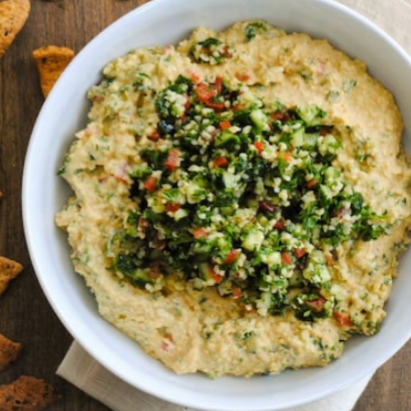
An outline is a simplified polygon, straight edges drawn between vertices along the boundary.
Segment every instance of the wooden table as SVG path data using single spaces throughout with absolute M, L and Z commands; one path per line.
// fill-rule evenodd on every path
M 32 11 L 28 22 L 11 48 L 0 61 L 0 187 L 6 196 L 0 204 L 0 254 L 20 261 L 25 267 L 24 273 L 0 300 L 0 332 L 24 344 L 24 353 L 18 362 L 6 372 L 0 375 L 0 384 L 9 382 L 23 374 L 41 377 L 55 384 L 64 396 L 63 401 L 52 406 L 50 410 L 73 411 L 102 411 L 108 409 L 55 375 L 55 370 L 63 358 L 72 340 L 51 309 L 40 288 L 32 268 L 24 239 L 22 222 L 20 193 L 24 158 L 31 131 L 43 101 L 39 86 L 37 73 L 30 53 L 38 47 L 50 44 L 70 47 L 78 51 L 90 40 L 111 22 L 144 2 L 136 0 L 125 1 L 117 0 L 64 0 L 56 2 L 32 0 Z M 357 405 L 354 411 L 411 411 L 411 341 L 395 357 L 379 370 Z M 47 162 L 47 152 L 43 157 Z

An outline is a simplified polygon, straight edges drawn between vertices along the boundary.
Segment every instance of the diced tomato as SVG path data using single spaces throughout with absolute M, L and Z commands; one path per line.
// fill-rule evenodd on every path
M 189 77 L 194 83 L 198 83 L 200 79 L 200 76 L 196 73 L 190 70 L 188 70 L 187 73 Z
M 231 58 L 231 54 L 229 50 L 229 48 L 227 45 L 224 49 L 224 56 L 227 58 Z
M 353 327 L 354 325 L 354 324 L 351 320 L 349 315 L 345 313 L 339 312 L 335 312 L 334 315 L 336 319 L 341 326 L 349 327 Z
M 274 228 L 280 231 L 282 231 L 286 228 L 286 224 L 284 220 L 280 220 L 278 221 L 274 224 Z
M 223 264 L 232 264 L 238 258 L 240 253 L 238 250 L 232 249 L 229 253 L 225 260 L 224 259 Z
M 284 159 L 285 161 L 289 163 L 292 159 L 292 154 L 288 152 L 282 152 L 278 154 L 279 158 Z
M 220 125 L 219 123 L 221 129 L 224 130 L 225 130 L 231 127 L 232 126 L 230 122 L 228 121 L 222 121 L 221 123 L 220 121 Z
M 214 280 L 217 284 L 220 284 L 222 282 L 223 278 L 223 276 L 217 273 L 213 270 L 212 272 L 212 276 Z
M 143 185 L 146 190 L 150 192 L 154 192 L 156 190 L 158 181 L 156 177 L 151 176 L 144 180 Z
M 234 111 L 238 111 L 243 109 L 244 107 L 244 106 L 240 104 L 237 104 L 233 106 L 232 109 Z
M 217 111 L 222 111 L 225 106 L 223 102 L 218 102 L 212 101 L 216 96 L 222 92 L 223 82 L 221 77 L 216 77 L 216 80 L 213 86 L 203 83 L 198 84 L 195 89 L 198 99 L 206 105 L 211 108 Z
M 292 265 L 293 261 L 291 257 L 288 252 L 282 252 L 282 261 L 287 265 Z
M 327 300 L 325 298 L 321 297 L 311 301 L 306 301 L 305 304 L 313 309 L 314 312 L 318 313 L 322 311 Z
M 197 239 L 202 238 L 206 238 L 208 235 L 208 233 L 204 228 L 200 227 L 193 230 L 193 236 Z
M 221 77 L 217 76 L 214 85 L 216 93 L 219 94 L 222 92 L 223 88 L 223 81 Z
M 155 244 L 155 248 L 158 250 L 163 250 L 165 247 L 167 243 L 165 240 L 157 240 Z
M 254 145 L 257 150 L 259 156 L 260 154 L 260 157 L 264 148 L 264 143 L 259 141 L 256 141 L 254 144 Z
M 317 185 L 318 183 L 319 182 L 315 179 L 311 179 L 313 180 L 308 181 L 306 185 L 308 189 L 310 189 Z
M 274 120 L 278 121 L 283 122 L 290 120 L 290 116 L 287 113 L 277 112 L 275 113 L 270 114 L 270 117 Z
M 174 171 L 179 165 L 179 160 L 180 162 L 179 156 L 180 152 L 179 151 L 175 149 L 171 149 L 169 152 L 168 157 L 165 163 L 165 167 L 170 171 Z
M 332 266 L 334 264 L 334 260 L 332 256 L 326 255 L 325 258 L 328 266 Z
M 248 81 L 250 79 L 250 75 L 246 73 L 236 73 L 235 76 L 239 81 Z
M 260 209 L 266 212 L 270 212 L 270 213 L 274 212 L 276 208 L 275 207 L 274 205 L 266 201 L 263 201 L 259 203 L 259 205 Z
M 160 136 L 160 134 L 156 131 L 155 131 L 147 137 L 148 139 L 152 141 L 156 141 L 159 140 Z
M 306 251 L 304 248 L 299 248 L 301 249 L 295 249 L 293 253 L 294 253 L 295 257 L 298 259 L 302 258 L 307 252 Z
M 271 113 L 270 116 L 272 119 L 277 120 L 282 120 L 284 118 L 285 114 L 286 113 L 277 112 L 275 113 Z
M 222 168 L 227 166 L 228 165 L 228 161 L 226 157 L 222 156 L 213 161 L 213 164 L 217 167 Z
M 138 225 L 139 229 L 144 233 L 145 233 L 147 228 L 149 227 L 149 223 L 148 222 L 145 218 L 141 217 L 139 220 Z
M 211 100 L 208 101 L 204 103 L 208 106 L 208 107 L 213 109 L 218 112 L 223 111 L 225 107 L 225 104 L 222 102 L 214 102 Z
M 233 298 L 236 299 L 240 298 L 242 294 L 242 290 L 240 288 L 233 286 L 232 287 Z
M 187 95 L 187 99 L 185 105 L 185 111 L 188 111 L 191 106 L 191 102 L 188 96 Z
M 167 202 L 166 207 L 167 212 L 175 212 L 179 210 L 181 206 L 181 204 L 179 203 L 168 203 Z
M 209 85 L 204 83 L 201 83 L 197 85 L 195 90 L 198 98 L 201 102 L 206 103 L 216 95 L 215 90 L 212 89 Z

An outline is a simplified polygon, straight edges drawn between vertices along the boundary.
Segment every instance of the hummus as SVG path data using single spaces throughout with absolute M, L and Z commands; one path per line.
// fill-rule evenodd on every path
M 88 92 L 92 104 L 86 128 L 79 132 L 59 172 L 75 191 L 55 221 L 68 233 L 75 270 L 82 275 L 96 298 L 101 316 L 139 343 L 145 351 L 178 373 L 203 372 L 213 377 L 224 374 L 248 376 L 258 373 L 275 374 L 285 369 L 325 365 L 342 354 L 344 341 L 355 334 L 374 335 L 380 328 L 400 256 L 406 247 L 411 215 L 410 165 L 401 147 L 402 119 L 391 94 L 367 73 L 364 63 L 350 58 L 323 40 L 313 39 L 304 34 L 288 34 L 261 21 L 238 23 L 222 33 L 201 27 L 177 46 L 136 49 L 105 66 L 103 81 Z

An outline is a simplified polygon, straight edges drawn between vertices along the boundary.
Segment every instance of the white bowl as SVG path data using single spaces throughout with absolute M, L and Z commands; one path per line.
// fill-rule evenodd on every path
M 309 402 L 339 391 L 369 374 L 391 357 L 411 336 L 409 321 L 411 313 L 411 302 L 409 297 L 411 257 L 410 251 L 402 258 L 399 277 L 395 282 L 392 297 L 387 305 L 388 315 L 379 334 L 371 338 L 356 337 L 349 342 L 342 358 L 324 368 L 285 372 L 276 376 L 247 379 L 226 377 L 213 381 L 200 374 L 178 376 L 144 353 L 140 347 L 100 317 L 94 299 L 81 278 L 74 271 L 70 259 L 66 236 L 54 225 L 54 215 L 65 203 L 70 193 L 68 185 L 55 174 L 73 139 L 74 133 L 85 125 L 89 104 L 85 97 L 86 91 L 101 78 L 101 69 L 111 60 L 126 53 L 133 48 L 150 45 L 175 43 L 187 36 L 195 26 L 204 25 L 217 29 L 222 29 L 237 21 L 260 18 L 289 31 L 299 31 L 330 40 L 338 48 L 365 61 L 373 75 L 392 91 L 405 118 L 406 130 L 404 137 L 407 145 L 411 138 L 411 116 L 407 115 L 411 110 L 411 61 L 404 51 L 383 32 L 363 17 L 336 3 L 326 0 L 169 0 L 157 0 L 137 9 L 110 26 L 89 44 L 75 59 L 60 79 L 47 100 L 39 116 L 32 135 L 25 165 L 23 187 L 23 208 L 25 232 L 34 267 L 44 291 L 58 316 L 75 338 L 94 358 L 119 377 L 138 388 L 166 400 L 199 409 L 243 411 L 278 410 Z

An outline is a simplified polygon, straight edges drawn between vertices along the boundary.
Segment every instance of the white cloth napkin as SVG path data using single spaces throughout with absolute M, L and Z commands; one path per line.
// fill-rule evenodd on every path
M 78 343 L 74 342 L 56 373 L 88 394 L 106 405 L 114 411 L 194 411 L 158 399 L 142 392 L 130 386 L 113 375 L 93 359 Z M 411 54 L 411 33 L 409 26 L 411 19 L 411 0 L 337 0 L 358 11 L 379 25 L 396 40 Z M 372 376 L 363 380 L 343 391 L 320 401 L 307 405 L 294 408 L 286 411 L 351 411 L 368 383 Z
M 163 401 L 132 387 L 115 376 L 97 362 L 75 341 L 70 348 L 58 370 L 57 374 L 91 396 L 104 404 L 114 411 L 195 411 L 190 409 Z M 370 376 L 347 389 L 325 399 L 311 404 L 290 409 L 286 411 L 350 411 L 365 388 L 372 376 Z

